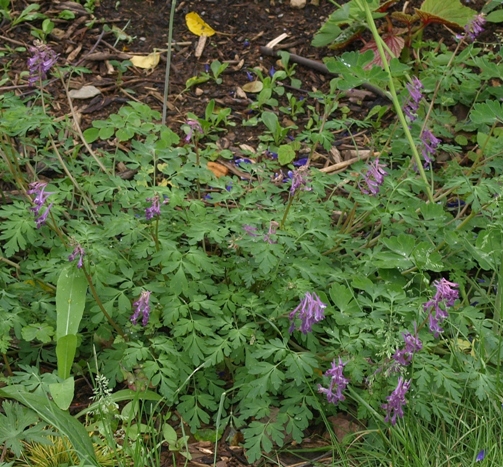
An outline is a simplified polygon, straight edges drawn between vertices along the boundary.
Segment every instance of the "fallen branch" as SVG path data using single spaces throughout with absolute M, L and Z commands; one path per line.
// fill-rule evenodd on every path
M 324 74 L 333 75 L 328 69 L 323 63 L 300 56 L 295 54 L 289 53 L 290 61 L 310 68 Z M 373 85 L 369 83 L 362 83 L 361 87 L 375 94 L 388 100 L 391 100 L 387 93 L 378 87 Z M 260 48 L 260 52 L 265 55 L 276 57 L 280 57 L 280 54 L 271 48 L 262 46 Z

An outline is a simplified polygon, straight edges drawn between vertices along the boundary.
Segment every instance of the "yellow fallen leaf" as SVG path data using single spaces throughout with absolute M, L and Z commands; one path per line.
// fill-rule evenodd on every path
M 245 92 L 252 93 L 257 93 L 261 92 L 263 88 L 263 83 L 259 80 L 247 83 L 242 86 L 242 90 Z
M 219 178 L 219 177 L 227 175 L 229 171 L 227 167 L 226 167 L 221 164 L 214 162 L 208 162 L 207 165 L 208 169 L 213 172 L 216 177 Z
M 130 60 L 133 65 L 139 68 L 149 69 L 157 66 L 159 62 L 160 58 L 160 54 L 158 52 L 154 52 L 146 56 L 133 56 Z
M 204 35 L 208 37 L 213 35 L 217 32 L 206 23 L 204 21 L 196 12 L 190 12 L 186 14 L 186 23 L 189 31 L 198 36 Z

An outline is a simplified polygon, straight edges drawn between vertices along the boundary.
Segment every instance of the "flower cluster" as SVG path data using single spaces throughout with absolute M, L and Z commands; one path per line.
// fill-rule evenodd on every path
M 46 221 L 52 207 L 54 203 L 50 203 L 46 209 L 43 214 L 40 214 L 41 208 L 45 205 L 47 198 L 53 193 L 44 191 L 48 183 L 41 181 L 30 183 L 29 187 L 28 194 L 34 194 L 35 198 L 33 199 L 34 207 L 30 208 L 36 217 L 36 227 L 39 228 L 44 225 Z
M 188 119 L 186 122 L 189 128 L 187 134 L 185 138 L 185 142 L 190 142 L 194 134 L 194 132 L 199 134 L 203 134 L 203 132 L 202 128 L 200 124 L 197 120 L 192 119 Z
M 455 301 L 459 296 L 459 292 L 454 289 L 458 287 L 457 283 L 450 282 L 443 278 L 433 283 L 436 288 L 436 292 L 433 298 L 423 305 L 424 311 L 430 315 L 428 315 L 430 331 L 437 337 L 444 331 L 440 326 L 444 320 L 448 317 L 447 309 L 453 306 Z
M 150 314 L 150 307 L 149 300 L 151 292 L 149 291 L 143 291 L 140 297 L 137 301 L 133 303 L 135 309 L 133 314 L 130 319 L 133 324 L 137 324 L 138 319 L 142 316 L 142 325 L 146 326 L 148 322 Z
M 414 354 L 422 349 L 422 343 L 418 336 L 407 332 L 402 335 L 406 346 L 402 349 L 397 350 L 393 356 L 394 360 L 401 365 L 406 366 L 411 363 Z
M 294 196 L 297 191 L 302 190 L 306 191 L 310 191 L 310 189 L 307 185 L 308 181 L 308 166 L 307 164 L 300 167 L 292 172 L 292 180 L 290 190 L 290 196 Z
M 306 334 L 311 331 L 314 324 L 324 319 L 324 310 L 326 306 L 315 293 L 306 292 L 304 297 L 296 308 L 288 315 L 291 322 L 290 331 L 291 333 L 295 329 L 295 325 L 294 321 L 297 316 L 301 321 L 299 330 L 304 334 Z
M 422 96 L 423 83 L 416 77 L 412 77 L 412 83 L 408 83 L 406 86 L 409 92 L 409 97 L 404 106 L 403 110 L 404 112 L 411 122 L 417 119 L 417 113 Z
M 484 26 L 486 22 L 483 13 L 475 16 L 473 20 L 466 24 L 464 29 L 467 37 L 473 42 L 480 33 L 484 30 Z
M 263 241 L 267 243 L 272 244 L 277 243 L 270 237 L 276 234 L 279 226 L 278 222 L 271 220 L 269 224 L 269 228 L 267 233 L 263 235 Z M 255 226 L 244 224 L 242 227 L 247 234 L 252 237 L 259 237 L 258 230 Z
M 398 417 L 402 418 L 404 414 L 403 411 L 403 407 L 406 403 L 405 395 L 410 387 L 411 381 L 412 380 L 406 381 L 401 377 L 399 377 L 397 386 L 390 396 L 386 397 L 388 402 L 381 406 L 386 412 L 385 422 L 391 422 L 392 425 L 395 425 Z
M 271 240 L 271 236 L 276 234 L 279 223 L 275 221 L 270 221 L 268 233 L 264 235 L 263 240 L 267 243 L 271 244 L 276 243 L 272 238 Z
M 425 161 L 425 166 L 429 166 L 432 161 L 430 157 L 434 154 L 440 142 L 440 140 L 434 136 L 430 129 L 425 129 L 421 134 L 421 140 L 423 145 L 422 150 L 422 154 Z
M 383 184 L 385 175 L 388 173 L 384 169 L 385 165 L 380 164 L 378 157 L 375 160 L 367 164 L 367 168 L 366 172 L 363 177 L 366 184 L 367 188 L 361 187 L 361 191 L 365 194 L 375 196 L 379 193 L 379 187 Z
M 328 388 L 325 388 L 319 384 L 318 388 L 318 392 L 326 395 L 328 402 L 331 403 L 336 404 L 341 401 L 345 400 L 345 396 L 342 393 L 346 388 L 349 382 L 349 380 L 345 378 L 343 374 L 343 370 L 345 365 L 340 357 L 337 365 L 334 359 L 330 369 L 326 371 L 325 376 L 329 377 L 331 378 L 330 383 Z
M 78 255 L 79 259 L 77 263 L 77 268 L 82 268 L 83 264 L 83 258 L 85 254 L 85 251 L 80 244 L 77 244 L 74 249 L 72 253 L 69 255 L 68 259 L 71 263 L 73 261 L 77 258 Z
M 59 55 L 54 52 L 49 46 L 37 40 L 34 42 L 34 46 L 30 46 L 29 50 L 32 55 L 27 61 L 29 72 L 29 76 L 28 81 L 30 86 L 34 86 L 37 82 L 46 78 L 48 72 L 57 61 Z
M 160 196 L 156 193 L 152 198 L 146 198 L 146 201 L 151 203 L 151 205 L 145 209 L 145 216 L 146 220 L 149 220 L 156 216 L 161 216 L 160 206 L 161 208 Z M 165 196 L 162 204 L 166 204 L 169 203 L 169 198 Z

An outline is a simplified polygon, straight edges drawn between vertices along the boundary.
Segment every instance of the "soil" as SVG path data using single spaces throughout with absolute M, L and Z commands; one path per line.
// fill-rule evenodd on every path
M 302 9 L 292 9 L 289 1 L 217 0 L 189 0 L 177 2 L 173 34 L 174 49 L 169 86 L 167 125 L 180 134 L 180 126 L 186 121 L 188 112 L 202 117 L 209 100 L 214 98 L 218 106 L 231 108 L 230 119 L 237 124 L 223 136 L 234 147 L 245 144 L 255 149 L 263 127 L 242 127 L 241 122 L 249 118 L 248 104 L 254 95 L 241 96 L 237 89 L 249 82 L 247 72 L 258 66 L 266 76 L 271 68 L 280 69 L 279 59 L 261 53 L 260 48 L 283 33 L 289 35 L 281 43 L 280 47 L 300 56 L 321 62 L 325 57 L 339 53 L 326 48 L 315 48 L 310 45 L 312 37 L 335 8 L 331 1 L 321 0 L 318 6 L 310 2 Z M 58 64 L 85 67 L 91 72 L 71 79 L 69 88 L 78 89 L 85 85 L 95 85 L 102 93 L 93 99 L 73 101 L 83 131 L 95 121 L 116 112 L 130 99 L 145 103 L 155 110 L 162 111 L 165 74 L 166 54 L 162 52 L 160 64 L 149 71 L 131 67 L 121 72 L 119 62 L 134 54 L 146 55 L 156 50 L 167 50 L 171 4 L 160 0 L 97 0 L 92 16 L 80 4 L 69 1 L 41 1 L 39 11 L 51 18 L 60 33 L 48 36 L 48 42 L 59 55 Z M 11 80 L 0 87 L 0 93 L 11 91 L 27 96 L 33 93 L 22 73 L 26 71 L 27 48 L 33 41 L 30 31 L 37 22 L 21 23 L 13 28 L 5 19 L 0 25 L 0 38 L 4 45 L 0 47 L 0 66 L 9 68 L 8 75 Z M 330 77 L 312 68 L 297 65 L 294 76 L 301 81 L 301 89 L 286 89 L 298 98 L 309 98 L 308 93 L 314 90 L 328 91 Z M 218 33 L 209 38 L 200 59 L 195 54 L 198 38 L 187 29 L 184 15 L 189 12 L 196 12 Z M 383 101 L 379 95 L 366 91 L 355 96 L 347 95 L 340 104 L 347 107 L 351 118 L 364 117 L 370 107 Z M 185 90 L 187 80 L 203 72 L 214 60 L 229 61 L 229 67 L 223 75 L 223 82 L 218 85 L 210 81 Z M 65 90 L 57 78 L 51 79 L 45 90 L 53 97 L 51 105 L 55 118 L 71 114 Z M 220 442 L 218 457 L 221 466 L 246 464 L 242 450 Z M 213 464 L 212 443 L 194 442 L 191 447 L 194 465 Z M 431 38 L 453 45 L 452 34 L 441 25 L 434 25 L 428 32 Z M 342 437 L 357 426 L 342 415 L 332 421 Z M 11 0 L 13 18 L 30 4 L 27 0 Z M 111 30 L 112 26 L 122 29 L 132 39 L 118 41 Z M 58 15 L 64 8 L 75 12 L 75 19 L 69 21 L 58 19 Z M 88 403 L 87 384 L 82 384 L 79 405 Z M 495 29 L 488 28 L 481 38 L 491 42 Z M 322 432 L 315 443 L 306 440 L 305 447 L 324 444 Z M 468 4 L 479 12 L 485 1 L 477 0 Z M 301 117 L 295 123 L 301 129 L 309 116 Z M 348 48 L 356 50 L 363 45 L 358 41 Z M 365 146 L 364 134 L 360 134 L 359 145 Z M 165 465 L 171 465 L 171 454 L 166 456 Z M 294 458 L 283 458 L 287 464 L 294 463 Z M 401 10 L 405 2 L 399 1 L 395 7 Z M 408 2 L 412 6 L 419 6 L 421 1 Z M 326 164 L 334 163 L 327 154 Z M 310 439 L 317 439 L 314 430 Z M 348 147 L 354 149 L 354 142 Z
M 174 48 L 169 86 L 167 125 L 177 132 L 190 112 L 202 117 L 208 101 L 214 98 L 218 106 L 232 108 L 230 119 L 237 124 L 226 137 L 235 146 L 245 144 L 257 147 L 257 138 L 263 129 L 238 125 L 249 117 L 248 104 L 255 96 L 249 94 L 243 98 L 238 89 L 248 82 L 247 72 L 258 66 L 263 74 L 282 66 L 278 59 L 261 53 L 260 48 L 283 33 L 289 35 L 274 50 L 284 49 L 299 56 L 320 62 L 326 57 L 340 53 L 326 48 L 315 48 L 310 45 L 312 37 L 335 8 L 331 1 L 319 0 L 319 6 L 310 0 L 303 9 L 291 8 L 289 0 L 189 0 L 176 3 L 173 36 Z M 41 0 L 39 11 L 47 15 L 56 25 L 56 31 L 46 40 L 60 55 L 58 64 L 86 67 L 91 73 L 71 78 L 69 88 L 79 89 L 85 85 L 95 85 L 102 93 L 91 100 L 73 100 L 83 130 L 90 126 L 93 120 L 103 119 L 115 112 L 127 101 L 134 100 L 148 104 L 151 108 L 162 111 L 166 56 L 163 52 L 159 65 L 149 70 L 131 67 L 124 72 L 120 71 L 119 61 L 136 54 L 146 55 L 157 50 L 166 51 L 167 47 L 171 3 L 155 0 L 96 0 L 94 15 L 89 14 L 79 3 L 60 1 L 48 2 Z M 327 91 L 331 77 L 305 66 L 298 65 L 294 76 L 302 82 L 300 90 L 286 89 L 304 100 L 312 90 Z M 0 92 L 10 90 L 29 95 L 31 90 L 19 76 L 26 68 L 27 54 L 19 50 L 0 58 L 0 65 L 9 63 L 13 86 L 0 87 Z M 189 12 L 197 12 L 218 33 L 209 38 L 200 58 L 196 58 L 195 53 L 198 38 L 187 29 L 184 16 Z M 29 45 L 34 41 L 29 31 L 36 22 L 21 23 L 13 29 L 5 19 L 0 28 L 1 39 L 5 42 L 5 49 Z M 354 118 L 364 117 L 372 105 L 384 103 L 380 97 L 366 91 L 341 101 L 350 111 L 349 116 Z M 187 80 L 200 74 L 215 60 L 230 62 L 229 67 L 222 76 L 223 82 L 218 86 L 212 81 L 185 89 Z M 53 112 L 60 115 L 70 113 L 66 94 L 59 80 L 53 79 L 46 89 L 54 98 Z M 439 24 L 428 27 L 428 34 L 434 39 L 452 43 L 452 33 Z M 12 0 L 13 18 L 28 5 L 27 1 Z M 65 9 L 75 12 L 75 19 L 67 21 L 58 19 L 58 14 Z M 110 28 L 118 28 L 127 35 L 128 40 L 118 40 Z M 480 10 L 485 0 L 477 0 L 470 3 L 470 7 Z M 421 4 L 419 0 L 407 1 L 408 11 Z M 348 50 L 361 48 L 363 42 L 357 41 L 349 46 Z M 301 130 L 309 115 L 295 122 Z M 406 2 L 400 0 L 393 8 L 401 10 Z

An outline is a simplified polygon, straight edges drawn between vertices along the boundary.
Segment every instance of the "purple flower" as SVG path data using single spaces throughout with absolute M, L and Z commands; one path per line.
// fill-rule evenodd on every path
M 342 393 L 346 388 L 349 382 L 349 380 L 345 378 L 343 374 L 343 370 L 345 365 L 340 357 L 337 366 L 335 360 L 332 363 L 332 368 L 326 371 L 325 376 L 330 377 L 331 379 L 328 389 L 318 384 L 318 392 L 326 395 L 328 402 L 331 403 L 336 404 L 341 401 L 345 400 L 345 396 Z
M 297 191 L 302 190 L 306 191 L 310 191 L 310 187 L 307 187 L 308 179 L 308 165 L 304 165 L 293 171 L 291 176 L 292 180 L 290 190 L 290 196 L 294 196 Z
M 40 181 L 31 183 L 29 186 L 31 188 L 26 192 L 29 194 L 33 194 L 36 196 L 33 200 L 34 206 L 29 209 L 34 213 L 35 216 L 40 216 L 36 219 L 36 223 L 37 229 L 44 225 L 46 221 L 52 207 L 53 203 L 49 204 L 43 215 L 40 215 L 40 210 L 45 204 L 48 197 L 54 193 L 44 191 L 48 183 Z
M 485 450 L 481 450 L 477 455 L 476 458 L 476 462 L 480 462 L 480 461 L 484 460 L 485 456 Z
M 418 351 L 422 350 L 422 343 L 418 337 L 408 332 L 402 334 L 405 344 L 405 348 L 397 350 L 393 356 L 393 359 L 401 365 L 406 366 L 412 361 L 413 354 Z
M 425 129 L 421 135 L 421 140 L 423 144 L 422 150 L 422 154 L 425 161 L 425 165 L 429 165 L 432 162 L 430 156 L 434 154 L 440 142 L 440 140 L 434 136 L 430 129 Z
M 80 244 L 77 244 L 74 249 L 72 253 L 72 254 L 69 255 L 68 260 L 71 262 L 75 260 L 78 255 L 79 259 L 77 263 L 77 268 L 82 268 L 83 264 L 83 258 L 85 254 L 85 250 L 82 248 Z
M 455 301 L 459 296 L 459 292 L 453 289 L 458 287 L 458 284 L 450 282 L 443 278 L 438 281 L 434 281 L 433 285 L 436 287 L 436 292 L 433 298 L 424 304 L 423 307 L 424 311 L 429 314 L 429 328 L 436 338 L 443 330 L 440 326 L 443 321 L 448 317 L 447 309 L 453 306 Z M 439 306 L 443 304 L 443 308 Z
M 27 61 L 29 72 L 29 76 L 28 81 L 30 86 L 34 86 L 38 81 L 46 78 L 48 72 L 56 62 L 59 56 L 47 45 L 42 43 L 41 41 L 35 40 L 34 45 L 29 47 L 29 50 L 32 55 Z
M 46 223 L 47 219 L 48 216 L 53 205 L 53 203 L 51 203 L 47 208 L 44 213 L 36 219 L 36 228 L 38 229 Z
M 204 67 L 205 73 L 209 73 L 210 71 L 210 65 L 208 64 L 204 64 Z
M 368 164 L 367 165 L 367 170 L 363 177 L 365 182 L 367 186 L 367 189 L 361 187 L 361 191 L 365 194 L 375 196 L 379 193 L 379 188 L 382 184 L 384 180 L 384 176 L 388 174 L 384 169 L 385 165 L 379 163 L 379 159 L 377 158 Z
M 466 34 L 471 41 L 474 41 L 479 34 L 483 31 L 486 20 L 483 14 L 480 14 L 475 16 L 473 20 L 466 24 L 464 29 Z
M 278 227 L 279 227 L 279 224 L 275 221 L 270 221 L 268 233 L 264 235 L 263 240 L 268 243 L 270 244 L 277 243 L 270 239 L 271 235 L 275 235 Z
M 139 317 L 142 316 L 142 325 L 145 326 L 147 325 L 149 319 L 150 311 L 149 299 L 151 292 L 149 291 L 143 291 L 140 297 L 137 301 L 133 303 L 135 309 L 133 314 L 130 319 L 133 324 L 137 324 Z
M 269 70 L 269 76 L 272 77 L 273 77 L 276 71 L 274 67 L 272 65 L 271 68 Z
M 155 196 L 150 198 L 147 198 L 146 201 L 151 202 L 151 206 L 145 209 L 145 214 L 146 220 L 150 220 L 151 219 L 155 216 L 160 216 L 161 212 L 160 211 L 160 198 L 158 194 L 155 194 Z
M 412 77 L 412 83 L 405 84 L 409 92 L 409 97 L 404 106 L 403 111 L 412 122 L 417 118 L 417 112 L 422 96 L 421 90 L 423 89 L 423 85 L 417 77 Z
M 185 123 L 189 126 L 189 130 L 185 138 L 185 142 L 189 142 L 192 139 L 194 131 L 199 134 L 203 134 L 203 132 L 202 128 L 200 124 L 197 120 L 192 119 L 188 119 Z
M 257 232 L 257 228 L 253 226 L 244 224 L 242 228 L 247 234 L 253 237 L 257 237 L 256 230 Z
M 314 292 L 312 295 L 307 291 L 304 297 L 299 304 L 289 315 L 291 325 L 289 330 L 290 334 L 295 328 L 294 320 L 297 316 L 302 321 L 299 329 L 304 335 L 311 331 L 314 324 L 324 319 L 324 310 L 326 306 Z
M 395 425 L 398 417 L 402 418 L 404 414 L 403 413 L 403 406 L 406 404 L 405 395 L 410 387 L 411 381 L 405 381 L 401 376 L 399 378 L 397 386 L 390 396 L 386 397 L 388 402 L 380 406 L 387 412 L 384 422 L 391 422 L 392 425 Z
M 246 72 L 247 78 L 250 82 L 254 80 L 253 74 L 251 72 L 247 71 Z
M 303 166 L 307 164 L 309 159 L 308 157 L 303 157 L 293 162 L 293 166 L 295 167 L 299 167 Z

